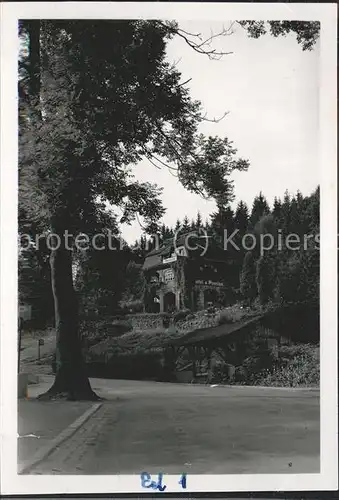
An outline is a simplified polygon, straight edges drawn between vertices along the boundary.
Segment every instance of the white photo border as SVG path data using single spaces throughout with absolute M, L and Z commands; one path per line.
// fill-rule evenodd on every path
M 19 44 L 17 36 L 17 23 L 19 19 L 50 19 L 55 18 L 98 19 L 113 18 L 126 19 L 147 18 L 186 20 L 285 20 L 317 20 L 321 22 L 320 48 L 321 52 L 320 89 L 320 154 L 319 165 L 321 169 L 321 255 L 321 332 L 320 336 L 321 366 L 320 396 L 321 400 L 321 470 L 318 474 L 190 475 L 186 493 L 216 492 L 334 490 L 338 488 L 337 391 L 337 149 L 337 5 L 333 3 L 309 3 L 297 4 L 275 3 L 193 3 L 159 2 L 7 2 L 1 4 L 1 169 L 0 173 L 1 233 L 0 249 L 1 263 L 0 301 L 1 306 L 0 393 L 1 468 L 0 483 L 1 493 L 5 495 L 50 494 L 62 494 L 149 493 L 140 485 L 140 475 L 84 476 L 17 475 L 17 220 L 17 174 L 18 152 L 17 95 L 17 65 Z M 165 475 L 167 488 L 166 493 L 183 493 L 176 476 Z

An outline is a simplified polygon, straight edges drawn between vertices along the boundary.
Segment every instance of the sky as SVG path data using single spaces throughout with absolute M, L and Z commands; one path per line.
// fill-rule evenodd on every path
M 319 128 L 318 117 L 319 95 L 319 62 L 320 58 L 319 41 L 313 51 L 303 51 L 293 34 L 277 38 L 267 35 L 257 39 L 250 39 L 241 27 L 235 26 L 231 35 L 213 40 L 213 47 L 224 52 L 233 52 L 219 60 L 209 60 L 207 56 L 195 52 L 180 37 L 176 37 L 168 44 L 167 57 L 170 62 L 177 62 L 177 68 L 182 72 L 182 82 L 192 79 L 187 85 L 193 98 L 200 100 L 208 117 L 217 118 L 228 112 L 227 116 L 218 123 L 201 123 L 200 131 L 207 135 L 218 135 L 232 140 L 238 151 L 238 156 L 249 160 L 251 166 L 247 172 L 234 172 L 235 197 L 234 207 L 241 198 L 250 208 L 254 198 L 261 190 L 271 204 L 276 196 L 282 198 L 286 189 L 293 194 L 299 190 L 305 195 L 310 194 L 320 182 L 320 171 L 318 163 Z M 162 200 L 167 211 L 161 222 L 173 227 L 178 217 L 181 221 L 186 214 L 192 220 L 200 210 L 204 221 L 215 210 L 215 202 L 203 200 L 200 196 L 187 192 L 168 169 L 158 170 L 145 159 L 134 170 L 137 180 L 154 182 L 163 188 Z M 228 27 L 230 22 L 193 22 L 180 22 L 180 27 L 192 33 L 200 33 L 207 38 L 212 33 L 219 33 L 223 26 Z M 140 237 L 142 230 L 139 223 L 135 222 L 131 226 L 122 225 L 122 235 L 130 244 Z

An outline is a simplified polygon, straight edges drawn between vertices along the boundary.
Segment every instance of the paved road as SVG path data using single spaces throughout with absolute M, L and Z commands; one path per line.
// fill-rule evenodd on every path
M 155 474 L 159 472 L 180 474 L 185 471 L 192 474 L 285 473 L 317 473 L 320 469 L 319 391 L 310 391 L 257 388 L 196 386 L 133 381 L 106 381 L 92 378 L 92 387 L 106 399 L 101 408 L 66 442 L 52 453 L 44 462 L 31 472 L 40 474 L 133 474 L 145 471 Z

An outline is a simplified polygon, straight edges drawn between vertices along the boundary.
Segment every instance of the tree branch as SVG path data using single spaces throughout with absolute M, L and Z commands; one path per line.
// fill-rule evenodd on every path
M 152 157 L 148 155 L 146 156 L 149 162 L 156 168 L 160 170 L 161 170 L 161 167 L 157 165 L 152 161 Z
M 206 44 L 207 43 L 203 42 L 200 44 L 197 43 L 193 40 L 189 40 L 179 29 L 176 34 L 185 40 L 186 43 L 195 51 L 200 54 L 202 54 L 207 55 L 210 60 L 219 60 L 225 55 L 229 55 L 234 53 L 232 52 L 216 51 L 216 49 L 206 50 Z M 221 33 L 217 34 L 219 35 L 214 35 L 213 38 L 217 36 L 221 36 L 223 34 Z M 208 40 L 212 40 L 211 36 Z
M 233 21 L 227 30 L 225 27 L 218 33 L 213 33 L 211 30 L 211 35 L 205 39 L 202 38 L 201 33 L 191 33 L 183 29 L 178 27 L 174 27 L 168 23 L 161 22 L 161 24 L 167 28 L 170 32 L 182 38 L 192 49 L 198 53 L 205 55 L 212 60 L 219 60 L 225 55 L 229 55 L 234 53 L 232 52 L 217 51 L 216 49 L 207 49 L 207 47 L 210 47 L 213 40 L 220 37 L 225 36 L 230 36 L 233 32 L 232 28 L 234 24 Z
M 182 83 L 177 86 L 180 87 L 181 87 L 185 85 L 191 81 L 192 79 L 193 78 L 189 78 L 189 79 Z
M 178 172 L 177 171 L 179 170 L 175 167 L 173 167 L 167 164 L 159 158 L 157 157 L 153 154 L 152 153 L 152 158 L 153 158 L 160 163 L 165 167 L 172 171 Z
M 146 227 L 142 225 L 140 221 L 138 212 L 136 212 L 135 215 L 136 215 L 136 219 L 141 229 L 146 232 Z
M 189 116 L 193 116 L 191 117 L 199 119 L 198 118 L 202 121 L 206 122 L 217 123 L 221 122 L 229 113 L 230 112 L 224 112 L 222 116 L 220 118 L 216 118 L 210 119 L 212 118 L 207 118 L 207 111 L 204 116 L 200 117 L 202 116 L 192 114 Z
M 169 165 L 159 158 L 154 155 L 155 154 L 145 148 L 142 148 L 143 151 L 146 157 L 155 168 L 160 169 L 162 168 L 152 161 L 155 160 L 168 169 L 177 172 L 178 169 Z

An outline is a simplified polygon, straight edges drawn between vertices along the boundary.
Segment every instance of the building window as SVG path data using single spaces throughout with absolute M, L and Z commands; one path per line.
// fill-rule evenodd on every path
M 180 256 L 184 256 L 187 257 L 187 252 L 185 247 L 183 246 L 176 248 L 176 254 Z
M 173 269 L 168 269 L 164 271 L 164 279 L 165 283 L 167 283 L 174 280 L 174 273 Z

